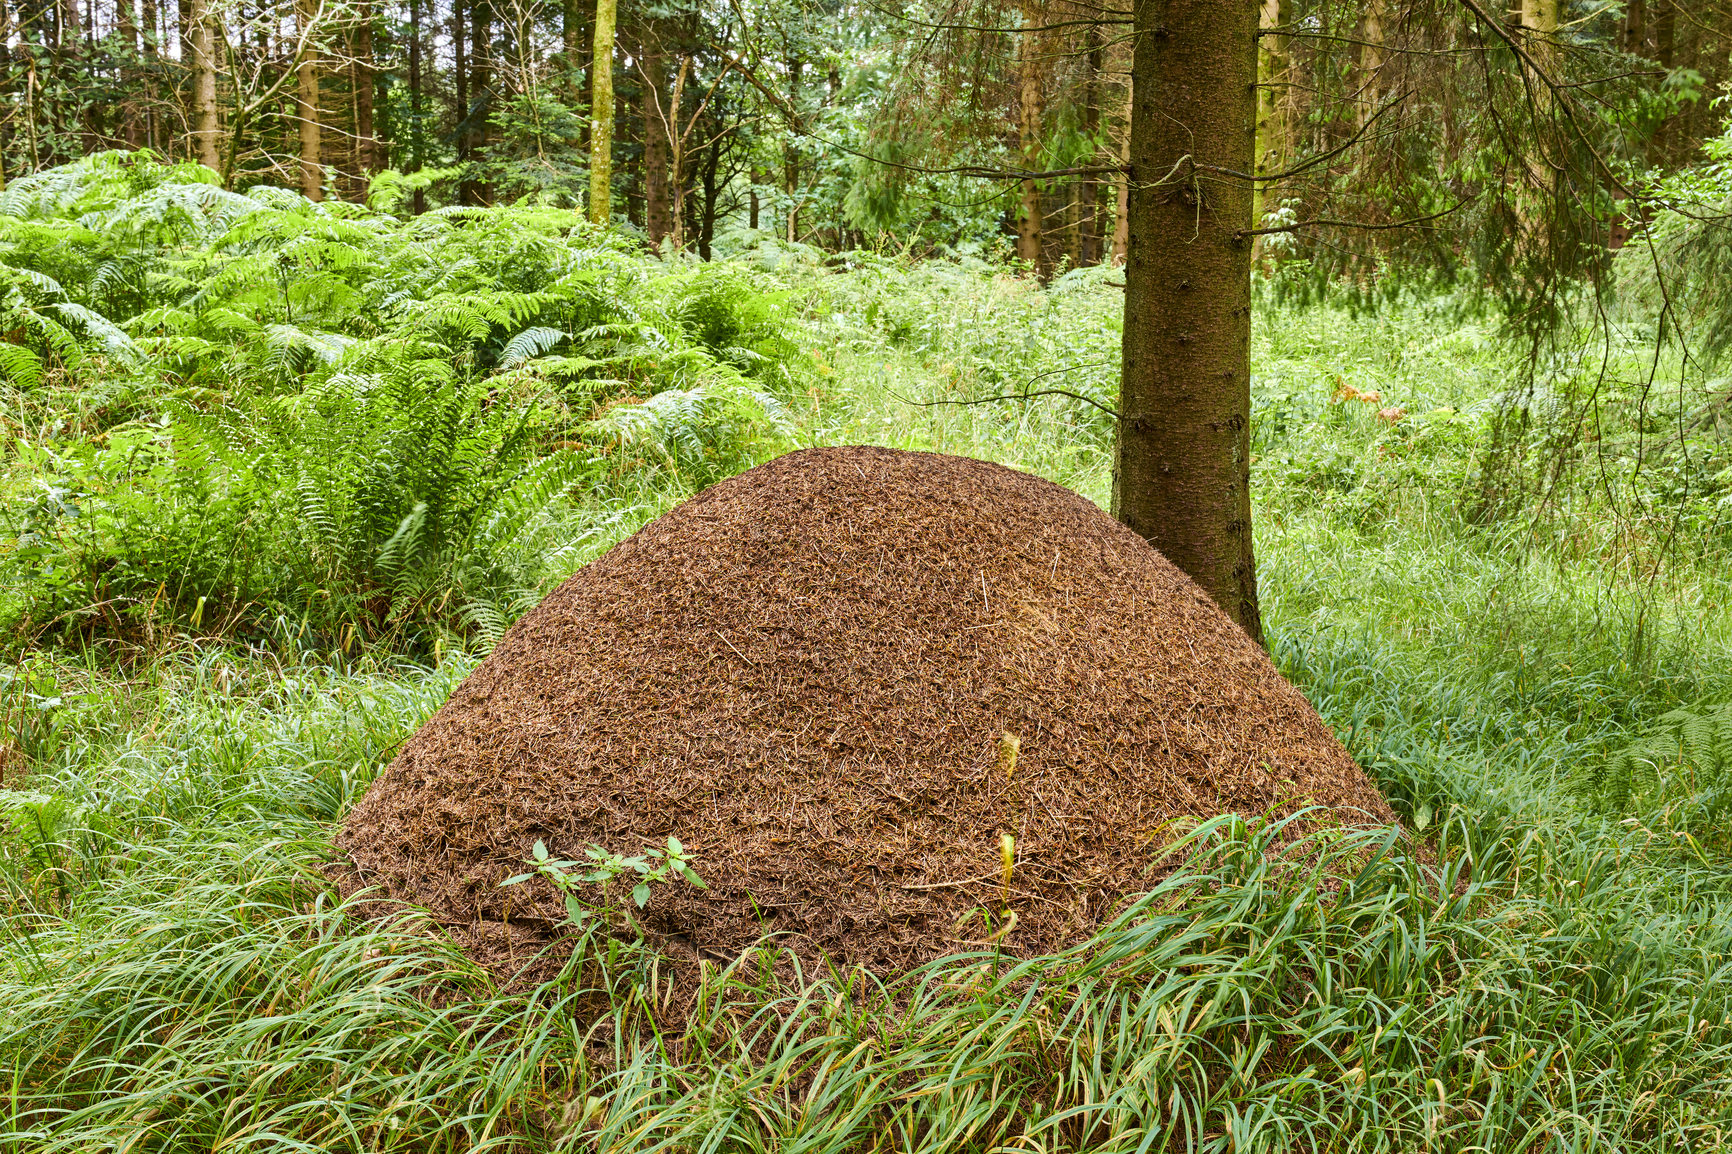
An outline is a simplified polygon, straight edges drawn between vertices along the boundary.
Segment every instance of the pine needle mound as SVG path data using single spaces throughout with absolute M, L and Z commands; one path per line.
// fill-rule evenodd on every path
M 1177 819 L 1326 807 L 1348 825 L 1394 820 L 1377 792 L 1300 694 L 1198 588 L 1137 535 L 1073 492 L 1025 473 L 971 459 L 861 447 L 799 451 L 717 485 L 664 516 L 564 583 L 519 622 L 389 765 L 348 819 L 339 840 L 353 867 L 345 888 L 368 886 L 430 910 L 478 960 L 507 972 L 560 935 L 561 903 L 542 879 L 502 889 L 541 838 L 554 854 L 577 859 L 590 844 L 629 854 L 677 835 L 710 888 L 662 887 L 640 918 L 674 949 L 727 958 L 772 932 L 798 949 L 888 972 L 979 944 L 989 933 L 974 910 L 1015 910 L 1017 923 L 1000 944 L 1017 955 L 1054 950 L 1086 938 L 1125 897 L 1148 889 L 1157 852 Z M 1004 888 L 1001 834 L 1015 835 L 1015 873 Z M 1003 734 L 1020 741 L 1008 773 Z

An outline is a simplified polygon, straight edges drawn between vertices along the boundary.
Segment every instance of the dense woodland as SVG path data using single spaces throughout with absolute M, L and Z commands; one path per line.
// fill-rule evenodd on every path
M 0 166 L 10 179 L 102 150 L 139 148 L 204 164 L 230 190 L 265 184 L 297 189 L 309 198 L 364 202 L 381 172 L 416 174 L 405 210 L 521 202 L 581 208 L 605 188 L 612 216 L 640 232 L 649 246 L 710 255 L 718 230 L 758 229 L 823 248 L 1006 246 L 1043 273 L 1124 257 L 1132 10 L 1081 3 L 878 5 L 602 5 L 586 3 L 249 3 L 67 0 L 5 10 Z M 1647 0 L 1602 4 L 1534 0 L 1507 12 L 1469 3 L 1272 0 L 1259 8 L 1257 171 L 1258 210 L 1277 226 L 1326 218 L 1381 225 L 1430 216 L 1502 185 L 1520 185 L 1535 140 L 1571 100 L 1553 100 L 1499 38 L 1518 33 L 1592 120 L 1606 201 L 1590 206 L 1614 245 L 1629 232 L 1622 214 L 1645 174 L 1689 164 L 1718 129 L 1732 15 L 1723 4 Z M 1448 232 L 1496 249 L 1518 227 L 1481 200 L 1453 215 Z M 1315 256 L 1343 258 L 1339 237 L 1316 241 Z M 1420 239 L 1383 237 L 1376 249 Z
M 851 4 L 311 0 L 37 0 L 0 9 L 0 1150 L 623 1151 L 1643 1151 L 1718 1150 L 1732 1128 L 1732 626 L 1732 6 L 1717 0 L 1323 0 Z M 565 579 L 700 491 L 799 447 L 865 444 L 978 457 L 1059 482 L 1118 516 L 1193 577 L 1305 695 L 1402 824 L 1288 828 L 1260 813 L 1198 814 L 1151 831 L 1152 891 L 1063 954 L 1022 957 L 1009 933 L 901 976 L 806 963 L 776 942 L 681 970 L 606 895 L 634 855 L 660 887 L 708 866 L 673 843 L 521 847 L 534 886 L 583 856 L 614 873 L 593 905 L 574 885 L 564 970 L 534 989 L 501 981 L 408 909 L 383 921 L 332 886 L 336 830 L 384 767 L 521 616 Z

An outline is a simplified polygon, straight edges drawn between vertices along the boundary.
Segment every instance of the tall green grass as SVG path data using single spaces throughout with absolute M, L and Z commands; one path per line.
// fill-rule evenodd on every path
M 1209 821 L 1166 848 L 1181 866 L 1093 941 L 1057 958 L 957 956 L 888 984 L 858 971 L 804 973 L 771 942 L 722 969 L 672 967 L 637 944 L 588 937 L 561 978 L 536 990 L 501 989 L 409 912 L 394 924 L 359 922 L 323 878 L 333 824 L 475 659 L 445 652 L 437 663 L 280 637 L 245 646 L 166 637 L 153 649 L 32 653 L 0 686 L 12 753 L 0 799 L 0 1075 L 2 1151 L 352 1150 L 793 1151 L 1665 1151 L 1715 1148 L 1732 1103 L 1732 921 L 1724 857 L 1657 804 L 1609 810 L 1581 787 L 1585 771 L 1671 708 L 1729 692 L 1723 579 L 1687 557 L 1647 584 L 1603 557 L 1627 537 L 1550 539 L 1530 521 L 1476 522 L 1474 469 L 1491 397 L 1510 371 L 1489 328 L 1449 301 L 1411 302 L 1369 315 L 1264 302 L 1258 317 L 1258 538 L 1270 647 L 1424 842 L 1419 852 L 1389 833 L 1322 833 L 1287 849 L 1255 818 Z M 783 269 L 814 375 L 793 398 L 798 442 L 867 441 L 987 456 L 1047 474 L 1104 501 L 1110 440 L 1100 413 L 1065 397 L 964 406 L 910 404 L 1006 393 L 1055 368 L 1078 390 L 1106 397 L 1118 294 L 1105 273 L 1042 291 L 989 273 L 889 265 L 848 273 Z M 632 472 L 535 529 L 546 581 L 570 570 L 686 491 L 667 476 Z M 1381 394 L 1377 405 L 1333 399 L 1342 383 Z M 1406 410 L 1394 425 L 1375 416 L 1385 400 Z

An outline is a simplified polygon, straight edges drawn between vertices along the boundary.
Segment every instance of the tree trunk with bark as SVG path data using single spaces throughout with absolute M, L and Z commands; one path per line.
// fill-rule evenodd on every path
M 1038 29 L 1043 21 L 1041 6 L 1031 0 L 1025 0 L 1021 15 L 1023 30 L 1019 38 L 1019 138 L 1020 160 L 1026 172 L 1041 170 L 1042 84 L 1042 56 Z M 1040 200 L 1040 181 L 1026 176 L 1020 183 L 1017 223 L 1017 257 L 1038 272 L 1042 272 L 1042 222 Z
M 492 102 L 493 69 L 492 48 L 494 15 L 491 0 L 474 0 L 470 10 L 471 22 L 469 46 L 470 84 L 473 109 L 469 127 L 469 157 L 473 161 L 485 157 L 490 132 L 489 125 Z M 484 181 L 472 179 L 464 183 L 465 203 L 483 205 L 492 203 L 491 187 Z
M 1263 0 L 1260 7 L 1256 136 L 1256 173 L 1260 178 L 1284 171 L 1288 152 L 1288 134 L 1285 116 L 1289 61 L 1287 37 L 1280 29 L 1285 27 L 1290 15 L 1285 0 Z M 1261 182 L 1253 186 L 1253 227 L 1260 227 L 1269 208 L 1271 187 Z
M 120 85 L 125 95 L 121 108 L 121 136 L 129 148 L 139 148 L 146 143 L 143 120 L 138 99 L 139 75 L 134 63 L 140 54 L 137 20 L 133 0 L 116 0 L 116 38 L 122 52 L 118 67 Z
M 460 165 L 469 159 L 468 136 L 462 127 L 469 113 L 469 55 L 467 49 L 467 26 L 462 0 L 453 0 L 450 28 L 454 59 L 453 91 L 455 100 L 453 123 L 456 127 L 454 138 L 456 158 Z
M 691 124 L 682 131 L 679 120 L 679 110 L 682 106 L 684 89 L 691 70 L 692 56 L 682 54 L 672 90 L 667 97 L 669 129 L 669 180 L 671 197 L 670 234 L 674 251 L 683 251 L 686 238 L 687 206 L 690 189 L 686 160 Z
M 1376 112 L 1382 100 L 1383 68 L 1386 48 L 1385 43 L 1388 0 L 1367 0 L 1361 32 L 1359 67 L 1359 94 L 1357 106 L 1357 123 L 1362 128 Z M 1525 3 L 1551 3 L 1555 4 L 1556 0 L 1524 0 Z
M 1261 640 L 1249 501 L 1250 185 L 1239 176 L 1254 166 L 1256 103 L 1258 4 L 1252 0 L 1223 5 L 1213 0 L 1137 0 L 1136 11 L 1122 387 L 1113 486 L 1114 513 L 1184 571 L 1252 637 Z
M 219 173 L 223 170 L 220 127 L 217 98 L 217 71 L 215 18 L 209 7 L 209 0 L 191 0 L 190 8 L 193 85 L 193 132 L 196 157 L 200 163 Z
M 670 141 L 674 134 L 677 111 L 669 107 L 666 59 L 660 41 L 660 30 L 653 19 L 646 17 L 641 26 L 639 61 L 641 104 L 643 127 L 643 175 L 645 206 L 645 228 L 652 248 L 659 250 L 662 243 L 674 230 L 669 178 Z
M 146 147 L 159 150 L 164 147 L 158 127 L 158 103 L 157 73 L 161 57 L 160 12 L 157 0 L 142 0 L 142 54 L 145 65 L 141 96 L 143 101 L 143 121 Z
M 423 121 L 421 0 L 409 0 L 409 13 L 410 33 L 407 62 L 410 112 L 408 172 L 419 172 L 425 165 L 425 130 Z M 426 211 L 425 189 L 418 188 L 413 191 L 412 212 L 418 216 Z
M 788 214 L 786 220 L 786 238 L 790 244 L 797 240 L 797 217 L 803 202 L 798 197 L 800 175 L 798 154 L 792 134 L 785 138 L 783 149 L 783 186 L 789 202 Z M 801 105 L 804 59 L 791 55 L 787 62 L 789 82 L 788 107 L 797 111 Z
M 1130 235 L 1129 199 L 1130 181 L 1128 170 L 1131 158 L 1131 141 L 1130 126 L 1134 119 L 1135 76 L 1134 72 L 1127 85 L 1123 119 L 1124 132 L 1120 160 L 1127 170 L 1121 171 L 1115 180 L 1116 200 L 1111 255 L 1114 266 L 1123 266 L 1127 261 Z
M 604 226 L 611 218 L 612 142 L 614 128 L 615 106 L 612 71 L 615 37 L 616 0 L 597 0 L 591 81 L 590 220 Z
M 712 247 L 718 212 L 719 186 L 718 175 L 720 166 L 721 146 L 719 137 L 713 137 L 707 149 L 702 174 L 703 202 L 698 241 L 698 255 L 705 262 L 712 260 Z
M 308 40 L 307 31 L 317 22 L 320 0 L 297 0 L 298 39 L 305 42 L 297 67 L 296 112 L 298 127 L 300 190 L 307 199 L 317 202 L 323 199 L 322 132 L 320 101 L 319 53 L 315 45 Z
M 372 7 L 368 0 L 362 0 L 357 9 L 352 44 L 353 58 L 350 77 L 354 98 L 356 170 L 358 199 L 364 201 L 371 176 L 381 168 L 375 122 L 374 85 L 375 64 Z
M 1082 130 L 1087 139 L 1098 139 L 1100 131 L 1100 113 L 1101 75 L 1104 64 L 1104 27 L 1097 24 L 1090 29 L 1090 46 L 1085 61 L 1084 101 L 1082 115 Z M 1101 260 L 1100 197 L 1100 182 L 1091 175 L 1082 181 L 1079 191 L 1081 213 L 1078 263 L 1083 266 L 1097 265 Z M 1090 166 L 1100 163 L 1097 155 L 1091 157 Z

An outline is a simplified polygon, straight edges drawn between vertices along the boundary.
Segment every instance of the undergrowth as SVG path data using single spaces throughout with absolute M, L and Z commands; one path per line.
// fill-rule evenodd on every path
M 1258 297 L 1253 471 L 1265 620 L 1272 651 L 1425 844 L 1417 854 L 1387 832 L 1324 835 L 1283 853 L 1262 821 L 1223 817 L 1167 846 L 1181 867 L 1093 941 L 1057 958 L 955 956 L 887 985 L 859 971 L 804 973 L 771 943 L 723 968 L 678 969 L 594 920 L 562 978 L 536 990 L 503 990 L 418 920 L 360 922 L 325 881 L 333 825 L 524 604 L 653 516 L 714 479 L 798 444 L 868 442 L 999 459 L 1108 499 L 1111 400 L 1121 291 L 1108 270 L 1072 274 L 1046 290 L 977 262 L 912 264 L 856 253 L 840 264 L 771 242 L 707 270 L 640 259 L 544 209 L 459 212 L 415 223 L 213 191 L 193 174 L 97 157 L 78 172 L 13 183 L 0 203 L 15 341 L 5 355 L 6 662 L 0 666 L 0 1149 L 496 1151 L 1668 1151 L 1718 1148 L 1732 1101 L 1732 909 L 1723 839 L 1730 625 L 1710 453 L 1679 454 L 1673 473 L 1627 473 L 1608 491 L 1562 486 L 1515 513 L 1485 499 L 1485 447 L 1516 377 L 1495 323 L 1462 297 L 1396 297 L 1374 308 Z M 1578 466 L 1621 453 L 1615 429 Z M 1054 382 L 1080 397 L 1013 395 Z

